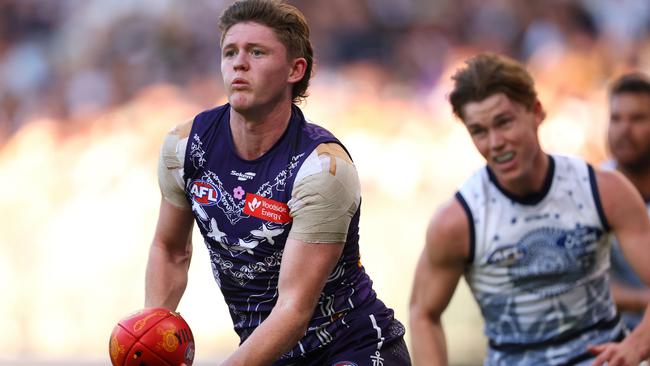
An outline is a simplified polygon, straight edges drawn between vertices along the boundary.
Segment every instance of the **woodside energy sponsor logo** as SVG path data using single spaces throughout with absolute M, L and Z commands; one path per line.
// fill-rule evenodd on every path
M 284 203 L 266 198 L 255 194 L 247 193 L 245 198 L 244 213 L 261 219 L 277 223 L 286 223 L 291 221 L 291 218 L 289 214 L 288 206 Z

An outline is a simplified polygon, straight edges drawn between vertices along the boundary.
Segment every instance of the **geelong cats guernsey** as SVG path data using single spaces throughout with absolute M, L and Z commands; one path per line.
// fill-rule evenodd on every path
M 199 228 L 209 251 L 214 277 L 220 288 L 228 305 L 234 328 L 242 342 L 265 320 L 276 303 L 279 272 L 283 251 L 292 223 L 288 205 L 296 178 L 305 173 L 299 169 L 317 146 L 323 143 L 340 143 L 329 131 L 307 122 L 299 108 L 293 105 L 290 121 L 283 135 L 270 150 L 258 159 L 250 161 L 240 158 L 235 152 L 229 122 L 229 104 L 201 113 L 194 120 L 185 152 L 184 174 L 185 190 Z M 388 309 L 377 299 L 370 280 L 359 261 L 358 232 L 359 208 L 350 221 L 343 253 L 325 285 L 306 333 L 295 348 L 284 355 L 284 359 L 298 359 L 336 340 L 338 334 L 357 318 L 372 316 L 377 322 L 377 333 L 388 337 L 388 327 L 393 323 L 392 310 Z M 332 245 L 328 244 L 306 244 L 311 245 Z
M 501 188 L 489 168 L 481 169 L 466 181 L 456 196 L 468 215 L 470 224 L 471 262 L 465 276 L 485 320 L 485 331 L 490 343 L 486 365 L 554 365 L 575 364 L 591 357 L 587 352 L 587 345 L 608 342 L 621 337 L 623 331 L 608 287 L 609 250 L 608 237 L 608 225 L 601 207 L 593 168 L 581 159 L 555 155 L 550 157 L 549 171 L 542 192 L 519 200 Z

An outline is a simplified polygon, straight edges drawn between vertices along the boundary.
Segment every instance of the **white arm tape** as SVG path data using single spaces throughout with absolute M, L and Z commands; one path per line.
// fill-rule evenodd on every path
M 360 184 L 356 169 L 347 156 L 338 156 L 330 154 L 331 150 L 320 155 L 316 149 L 305 161 L 297 174 L 292 193 L 292 198 L 288 204 L 293 219 L 293 223 L 289 238 L 311 243 L 345 243 L 349 226 L 351 219 L 358 209 L 360 202 Z
M 183 172 L 185 149 L 188 139 L 187 137 L 182 137 L 174 130 L 166 135 L 161 148 L 158 166 L 158 180 L 162 196 L 176 207 L 187 210 L 191 209 L 185 195 L 183 177 Z

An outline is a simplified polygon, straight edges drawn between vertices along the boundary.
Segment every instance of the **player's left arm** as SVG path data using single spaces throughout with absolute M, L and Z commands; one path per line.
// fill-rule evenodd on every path
M 650 231 L 650 220 L 641 196 L 631 183 L 621 174 L 616 171 L 606 171 L 596 170 L 596 179 L 602 206 L 605 216 L 611 228 L 616 235 L 626 258 L 639 276 L 646 284 L 650 285 Z M 650 357 L 650 305 L 646 308 L 644 318 L 637 328 L 620 343 L 608 343 L 596 346 L 590 347 L 591 352 L 598 355 L 593 365 L 632 365 L 637 366 L 641 360 Z
M 278 286 L 278 300 L 269 316 L 231 356 L 222 365 L 269 365 L 295 346 L 305 333 L 327 279 L 334 269 L 342 253 L 351 219 L 360 204 L 359 181 L 355 168 L 342 148 L 328 144 L 320 146 L 306 161 L 297 176 L 289 206 L 293 220 L 292 228 L 286 243 L 281 263 Z

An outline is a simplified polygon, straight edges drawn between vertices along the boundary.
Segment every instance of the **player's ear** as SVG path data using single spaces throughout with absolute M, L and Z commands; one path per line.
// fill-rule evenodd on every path
M 533 106 L 533 112 L 535 116 L 536 127 L 537 126 L 539 126 L 546 117 L 546 112 L 543 107 L 540 101 L 536 100 Z
M 304 76 L 306 71 L 307 65 L 307 61 L 303 58 L 297 58 L 292 61 L 290 70 L 289 71 L 288 82 L 292 83 L 296 83 L 300 81 Z

